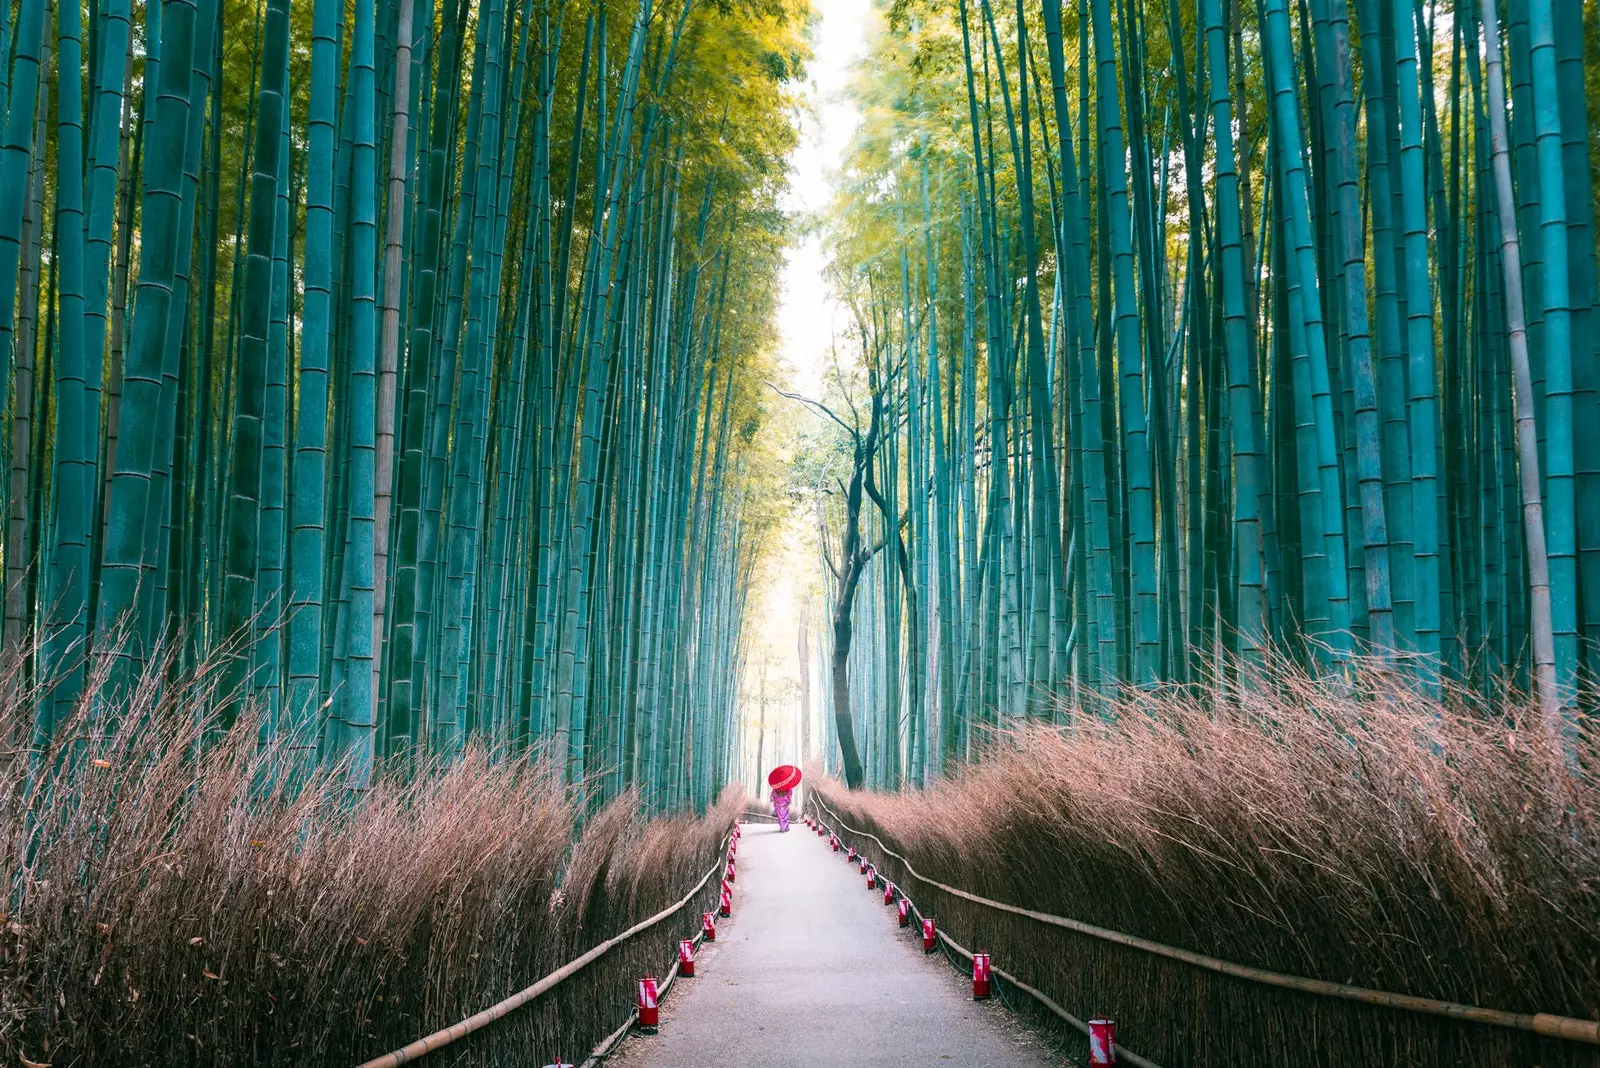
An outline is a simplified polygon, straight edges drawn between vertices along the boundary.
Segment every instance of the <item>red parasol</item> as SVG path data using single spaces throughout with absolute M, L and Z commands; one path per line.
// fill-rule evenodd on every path
M 801 769 L 792 765 L 780 765 L 771 770 L 767 778 L 768 786 L 774 790 L 791 790 L 798 786 L 802 777 Z

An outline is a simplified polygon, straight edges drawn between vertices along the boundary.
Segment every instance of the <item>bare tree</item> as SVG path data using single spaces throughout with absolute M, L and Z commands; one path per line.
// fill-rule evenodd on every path
M 830 419 L 844 431 L 851 445 L 850 477 L 840 482 L 845 508 L 844 525 L 836 554 L 830 554 L 825 538 L 820 553 L 837 582 L 831 612 L 832 645 L 830 656 L 832 703 L 846 784 L 853 789 L 862 787 L 864 775 L 854 730 L 849 681 L 849 660 L 854 638 L 853 610 L 856 592 L 868 564 L 907 519 L 904 515 L 897 521 L 885 513 L 886 536 L 870 544 L 865 541 L 861 513 L 864 501 L 870 497 L 882 508 L 885 504 L 875 485 L 873 472 L 887 423 L 892 426 L 894 417 L 886 400 L 891 394 L 892 373 L 883 376 L 870 372 L 867 426 L 862 429 L 860 412 L 846 395 L 851 417 L 848 422 L 823 403 L 772 387 L 780 395 L 802 403 Z M 869 353 L 867 362 L 869 369 L 876 366 Z

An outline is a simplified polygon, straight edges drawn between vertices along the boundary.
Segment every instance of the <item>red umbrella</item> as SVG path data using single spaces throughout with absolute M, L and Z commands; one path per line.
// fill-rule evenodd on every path
M 780 765 L 771 770 L 767 778 L 769 788 L 776 790 L 791 790 L 798 786 L 802 777 L 801 769 L 792 765 Z

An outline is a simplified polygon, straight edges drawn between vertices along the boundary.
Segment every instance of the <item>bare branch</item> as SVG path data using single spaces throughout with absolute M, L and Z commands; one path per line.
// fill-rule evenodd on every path
M 859 428 L 860 422 L 859 412 L 856 408 L 842 368 L 839 363 L 838 358 L 837 343 L 830 345 L 830 356 L 832 361 L 835 379 L 839 385 L 847 406 L 850 410 L 854 424 Z
M 820 554 L 836 581 L 841 579 L 839 568 L 835 565 L 829 545 L 828 529 L 825 520 L 823 504 L 819 496 L 816 502 L 815 511 L 818 530 Z
M 781 389 L 769 381 L 767 385 L 775 392 L 781 396 L 801 403 L 824 415 L 854 437 L 859 437 L 858 431 L 853 427 L 847 424 L 822 402 L 794 393 Z

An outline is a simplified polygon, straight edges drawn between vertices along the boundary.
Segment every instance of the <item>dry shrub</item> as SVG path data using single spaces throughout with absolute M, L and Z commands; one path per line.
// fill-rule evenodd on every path
M 8 748 L 0 804 L 0 862 L 12 878 L 0 938 L 0 1062 L 22 1058 L 64 1066 L 354 1064 L 448 1025 L 506 997 L 685 894 L 713 864 L 740 802 L 732 792 L 703 817 L 640 821 L 632 797 L 619 798 L 579 825 L 585 799 L 528 762 L 491 762 L 482 751 L 351 796 L 329 775 L 292 790 L 294 750 L 282 743 L 260 748 L 253 721 L 221 734 L 212 719 L 214 671 L 203 671 L 172 685 L 142 685 L 113 731 L 104 712 L 66 724 L 50 754 L 30 760 L 23 747 Z M 538 1001 L 433 1056 L 442 1064 L 533 1065 L 581 1057 L 628 1015 L 636 976 L 666 967 L 717 891 L 714 879 L 689 909 L 606 955 Z M 0 739 L 27 738 L 37 702 L 12 669 L 0 705 Z
M 874 832 L 928 876 L 1000 901 L 1075 919 L 1260 968 L 1503 1010 L 1600 1018 L 1600 788 L 1567 762 L 1600 769 L 1600 747 L 1590 732 L 1573 736 L 1566 756 L 1550 743 L 1528 702 L 1502 697 L 1492 704 L 1462 691 L 1429 698 L 1372 669 L 1338 690 L 1285 665 L 1239 688 L 1231 704 L 1204 690 L 1124 696 L 1112 717 L 1079 716 L 1077 729 L 1030 728 L 994 739 L 983 761 L 924 794 L 873 795 L 822 782 L 819 790 L 847 824 Z M 1596 1066 L 1597 1048 L 1259 985 L 975 905 L 916 881 L 890 859 L 885 868 L 956 938 L 1054 996 L 1083 1019 L 1100 1012 L 1116 1018 L 1126 1046 L 1163 1065 Z

